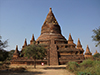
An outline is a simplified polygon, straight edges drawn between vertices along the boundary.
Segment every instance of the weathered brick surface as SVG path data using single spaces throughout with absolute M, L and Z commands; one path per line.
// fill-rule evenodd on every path
M 62 35 L 60 27 L 53 13 L 52 12 L 51 7 L 49 11 L 49 12 L 41 29 L 41 34 L 36 41 L 36 44 L 43 44 L 46 49 L 47 49 L 47 53 L 46 60 L 43 60 L 45 64 L 50 65 L 54 65 L 65 64 L 69 61 L 75 61 L 79 63 L 83 61 L 84 59 L 83 51 L 84 53 L 84 51 L 81 44 L 79 38 L 78 40 L 77 47 L 76 49 L 76 44 L 74 44 L 71 34 L 69 34 L 69 38 L 67 42 L 66 38 Z M 11 64 L 28 64 L 26 65 L 34 64 L 33 61 L 35 61 L 31 59 L 27 59 L 17 56 L 18 57 L 11 60 Z M 31 41 L 30 39 L 30 44 L 33 44 L 34 40 L 35 42 L 34 36 L 33 34 Z M 85 52 L 86 56 L 86 57 L 90 57 L 90 55 L 86 54 L 90 51 L 88 49 L 86 53 Z M 37 60 L 37 64 L 41 64 L 42 61 L 41 60 Z M 23 46 L 23 49 L 26 45 L 27 47 L 27 43 L 25 39 L 25 42 Z
M 58 57 L 57 48 L 55 44 L 54 45 L 54 40 L 52 38 L 50 46 L 50 65 L 58 65 Z

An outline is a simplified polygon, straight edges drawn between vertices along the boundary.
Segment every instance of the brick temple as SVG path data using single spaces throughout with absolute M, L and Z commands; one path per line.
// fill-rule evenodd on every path
M 42 60 L 36 60 L 37 65 L 38 64 L 42 64 L 40 63 L 43 62 L 48 65 L 56 65 L 65 64 L 70 61 L 75 61 L 79 63 L 81 63 L 85 58 L 86 57 L 89 57 L 87 56 L 91 57 L 92 55 L 92 54 L 89 49 L 88 46 L 84 57 L 84 54 L 83 53 L 84 51 L 81 44 L 80 40 L 78 38 L 77 46 L 74 42 L 70 33 L 69 36 L 68 40 L 62 35 L 60 26 L 57 21 L 53 13 L 51 8 L 50 8 L 46 18 L 43 24 L 41 29 L 41 33 L 37 40 L 36 41 L 33 34 L 31 41 L 30 39 L 30 44 L 33 44 L 33 42 L 36 42 L 36 44 L 43 44 L 44 46 L 47 50 L 47 56 Z M 14 54 L 13 55 L 13 59 L 12 57 L 11 64 L 23 65 L 22 64 L 28 65 L 32 65 L 34 64 L 34 60 L 31 58 L 29 59 L 24 57 L 20 57 L 19 55 L 18 46 L 16 46 L 16 49 Z M 27 45 L 27 41 L 25 38 L 24 46 L 23 44 L 22 48 L 23 50 L 25 46 L 29 46 Z

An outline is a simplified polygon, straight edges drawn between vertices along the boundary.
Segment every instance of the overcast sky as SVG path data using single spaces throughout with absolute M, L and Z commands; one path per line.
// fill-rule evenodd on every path
M 40 35 L 41 31 L 41 28 L 49 11 L 50 6 L 51 7 L 54 14 L 61 28 L 62 33 L 64 37 L 68 40 L 69 34 L 70 32 L 75 43 L 76 45 L 79 37 L 84 50 L 86 50 L 86 46 L 89 45 L 89 47 L 92 53 L 94 54 L 95 50 L 98 50 L 100 53 L 100 47 L 95 47 L 96 42 L 93 42 L 91 37 L 93 34 L 92 30 L 98 28 L 100 25 L 100 0 L 0 0 L 0 34 L 2 37 L 3 42 L 4 40 L 8 39 L 8 45 L 10 46 L 5 49 L 9 51 L 10 50 L 15 49 L 16 45 L 18 45 L 20 51 L 24 43 L 25 38 L 27 39 L 27 43 L 29 44 L 33 33 L 35 37 L 36 40 Z

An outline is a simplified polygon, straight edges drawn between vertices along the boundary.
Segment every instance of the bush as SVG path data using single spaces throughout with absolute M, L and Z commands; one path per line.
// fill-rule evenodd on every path
M 88 59 L 86 60 L 85 60 L 80 64 L 75 63 L 77 62 L 68 62 L 68 63 L 67 66 L 68 64 L 67 69 L 72 72 L 73 72 L 78 75 L 100 75 L 100 61 L 94 60 L 95 61 Z
M 100 62 L 100 53 L 96 53 L 98 54 L 93 55 L 93 59 L 95 60 L 99 60 Z
M 77 68 L 78 66 L 79 68 L 79 64 L 76 62 L 68 62 L 67 66 L 65 67 L 68 69 L 73 72 L 75 72 Z
M 90 73 L 79 72 L 78 73 L 77 75 L 93 75 Z
M 91 67 L 93 66 L 93 60 L 89 59 L 85 60 L 80 64 L 80 67 L 84 66 L 84 68 Z

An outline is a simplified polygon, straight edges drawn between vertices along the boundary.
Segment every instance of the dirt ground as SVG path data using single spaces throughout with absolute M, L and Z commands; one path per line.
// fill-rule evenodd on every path
M 34 67 L 30 66 L 29 65 L 27 71 L 19 73 L 15 72 L 9 72 L 3 71 L 5 72 L 0 72 L 0 75 L 75 75 L 64 68 L 66 68 L 66 65 L 60 65 L 58 66 L 37 66 L 37 69 L 34 69 Z

